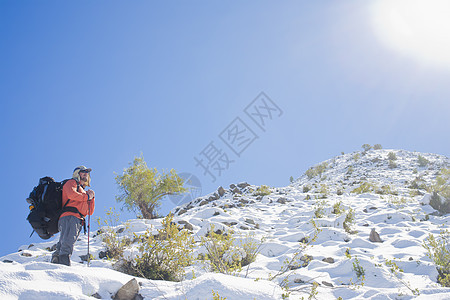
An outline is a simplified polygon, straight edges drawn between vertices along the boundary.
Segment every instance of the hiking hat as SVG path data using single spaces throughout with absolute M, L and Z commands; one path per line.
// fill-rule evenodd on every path
M 84 166 L 79 166 L 74 169 L 72 178 L 76 180 L 79 182 L 81 178 L 80 177 L 79 172 L 86 172 L 88 173 L 86 186 L 90 187 L 91 177 L 90 178 L 90 173 L 92 169 L 91 168 L 87 168 Z
M 86 172 L 88 173 L 92 171 L 92 169 L 91 168 L 87 168 L 84 166 L 78 166 L 80 167 L 76 167 L 74 170 L 74 172 L 78 170 L 82 172 Z

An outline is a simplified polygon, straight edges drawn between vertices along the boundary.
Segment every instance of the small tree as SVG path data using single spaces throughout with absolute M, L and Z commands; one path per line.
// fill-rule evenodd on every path
M 136 212 L 137 208 L 141 213 L 143 218 L 148 219 L 152 219 L 157 217 L 157 209 L 160 205 L 161 199 L 166 196 L 187 192 L 183 186 L 184 182 L 176 173 L 172 168 L 168 173 L 162 172 L 162 174 L 158 173 L 157 168 L 149 169 L 142 156 L 136 157 L 127 169 L 125 169 L 122 175 L 117 175 L 115 179 L 119 188 L 122 193 L 115 198 L 119 202 L 124 202 L 128 210 Z
M 424 167 L 428 165 L 429 161 L 429 160 L 424 157 L 423 156 L 419 154 L 418 157 L 418 162 L 420 167 Z
M 382 149 L 382 145 L 380 144 L 375 144 L 373 147 L 374 150 L 378 150 Z
M 364 150 L 364 152 L 366 152 L 372 149 L 372 146 L 368 144 L 364 144 L 361 146 Z
M 389 160 L 397 160 L 397 156 L 396 156 L 395 152 L 389 152 L 388 157 Z

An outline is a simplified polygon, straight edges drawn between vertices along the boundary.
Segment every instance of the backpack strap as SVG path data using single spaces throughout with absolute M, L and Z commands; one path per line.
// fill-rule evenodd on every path
M 70 199 L 68 199 L 62 208 L 61 213 L 67 212 L 78 213 L 82 221 L 84 232 L 85 235 L 86 233 L 86 226 L 85 217 L 76 207 L 68 206 Z M 79 192 L 80 185 L 78 181 L 74 179 L 76 181 L 77 185 L 77 192 Z M 63 182 L 63 185 L 68 181 L 72 179 L 68 179 Z

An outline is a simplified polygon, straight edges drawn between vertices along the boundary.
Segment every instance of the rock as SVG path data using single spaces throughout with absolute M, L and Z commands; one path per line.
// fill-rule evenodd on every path
M 134 300 L 137 295 L 138 295 L 140 287 L 135 278 L 133 278 L 118 290 L 118 291 L 113 298 L 115 300 Z
M 100 251 L 98 255 L 100 260 L 101 259 L 102 259 L 110 257 L 111 255 L 109 250 L 105 251 Z
M 297 279 L 294 279 L 294 283 L 301 284 L 307 283 L 305 281 L 299 278 L 295 278 Z
M 334 258 L 330 257 L 326 257 L 328 258 L 325 258 L 321 261 L 326 262 L 331 264 L 335 262 Z
M 32 257 L 32 254 L 26 252 L 22 252 L 21 255 L 21 256 L 28 257 Z
M 412 261 L 413 259 L 413 257 L 409 257 L 409 261 Z
M 184 229 L 186 229 L 192 231 L 193 231 L 194 227 L 193 229 L 193 225 L 186 221 L 182 220 L 180 221 L 178 221 L 178 223 L 184 225 Z
M 368 210 L 366 209 L 363 210 L 364 213 L 368 213 Z
M 93 294 L 91 297 L 98 299 L 102 299 L 102 297 L 97 293 Z
M 13 261 L 5 259 L 4 261 L 3 259 L 3 263 L 13 263 Z
M 300 239 L 299 242 L 305 244 L 309 242 L 308 239 L 308 237 L 304 237 Z
M 436 192 L 433 192 L 433 193 L 430 198 L 430 206 L 441 213 L 441 215 L 443 215 L 449 213 L 450 213 L 450 199 L 446 199 L 446 198 L 440 195 Z
M 115 232 L 118 234 L 123 233 L 125 229 L 124 227 L 120 228 Z
M 239 183 L 237 186 L 241 189 L 243 189 L 251 185 L 246 182 L 241 182 L 243 183 Z
M 228 222 L 223 222 L 221 223 L 229 227 L 239 224 L 236 222 L 230 222 L 232 223 Z
M 281 197 L 276 201 L 281 204 L 286 204 L 286 201 L 287 199 L 283 197 Z
M 245 222 L 249 224 L 255 225 L 256 224 L 255 221 L 249 218 L 245 219 Z
M 244 204 L 244 205 L 249 203 L 249 201 L 244 199 L 240 199 L 239 202 L 243 204 Z
M 218 200 L 220 198 L 218 194 L 216 193 L 215 193 L 207 199 L 209 200 L 207 201 L 211 202 L 215 200 Z
M 31 244 L 28 246 L 28 250 L 29 249 L 35 246 L 34 244 Z
M 51 247 L 47 247 L 46 249 L 47 251 L 52 252 L 56 250 L 57 244 L 53 244 Z
M 236 188 L 236 185 L 235 184 L 231 184 L 230 187 L 231 191 L 232 190 Z
M 187 210 L 185 209 L 181 209 L 178 214 L 179 216 L 187 212 Z
M 330 283 L 325 281 L 322 281 L 322 284 L 328 287 L 333 287 L 333 284 Z
M 89 255 L 89 256 L 86 254 L 84 255 L 80 255 L 79 258 L 80 258 L 82 262 L 87 262 L 89 257 L 90 256 L 90 258 L 91 262 L 94 258 L 92 254 Z
M 232 191 L 232 193 L 237 194 L 242 194 L 241 190 L 239 188 L 235 187 Z
M 379 243 L 383 242 L 380 237 L 378 233 L 376 232 L 374 228 L 373 227 L 370 233 L 369 240 L 372 242 L 381 242 Z
M 209 203 L 207 200 L 202 200 L 204 201 L 200 202 L 199 206 L 201 206 L 205 205 Z
M 226 192 L 224 188 L 221 186 L 218 188 L 218 192 L 220 197 L 224 196 L 225 192 Z

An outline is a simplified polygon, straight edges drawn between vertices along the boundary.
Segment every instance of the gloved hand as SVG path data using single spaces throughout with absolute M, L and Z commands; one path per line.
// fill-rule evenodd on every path
M 93 199 L 95 197 L 95 193 L 94 191 L 90 189 L 91 190 L 89 190 L 86 192 L 89 198 L 89 200 Z

